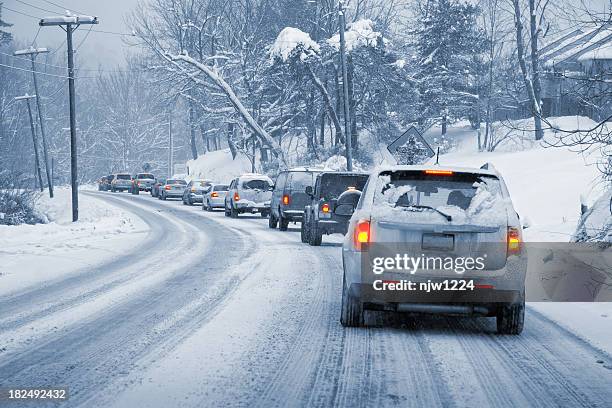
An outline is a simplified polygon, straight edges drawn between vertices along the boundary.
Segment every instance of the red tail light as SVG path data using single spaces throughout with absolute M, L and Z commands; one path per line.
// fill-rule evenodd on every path
M 289 195 L 283 195 L 282 199 L 282 203 L 285 205 L 289 205 L 291 200 Z
M 507 231 L 507 252 L 508 256 L 513 255 L 519 254 L 521 251 L 521 241 L 522 241 L 520 232 L 519 228 L 509 227 Z
M 163 188 L 165 188 L 165 190 L 171 190 L 171 186 L 169 185 L 167 185 Z
M 216 198 L 220 195 L 216 192 L 212 192 L 211 195 L 212 198 Z
M 324 213 L 329 213 L 330 211 L 330 207 L 328 203 L 324 203 L 321 208 L 321 211 Z
M 240 199 L 239 193 L 237 192 L 235 192 L 233 197 L 234 199 L 234 201 L 239 201 Z
M 363 220 L 358 222 L 355 228 L 354 233 L 354 241 L 355 249 L 360 250 L 362 249 L 362 245 L 370 242 L 371 240 L 370 222 L 366 220 Z

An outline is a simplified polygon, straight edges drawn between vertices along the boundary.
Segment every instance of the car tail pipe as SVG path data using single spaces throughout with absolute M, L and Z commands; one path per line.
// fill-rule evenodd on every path
M 473 315 L 485 315 L 489 314 L 489 309 L 484 306 L 462 305 L 431 304 L 422 303 L 398 303 L 395 309 L 399 312 L 424 313 L 435 314 Z

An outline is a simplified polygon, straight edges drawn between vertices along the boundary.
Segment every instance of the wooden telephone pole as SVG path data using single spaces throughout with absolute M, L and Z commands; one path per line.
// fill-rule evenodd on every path
M 49 195 L 51 199 L 54 196 L 52 175 L 51 173 L 48 152 L 48 146 L 45 129 L 44 118 L 40 99 L 40 92 L 39 92 L 35 66 L 35 58 L 40 53 L 48 53 L 48 48 L 36 48 L 30 47 L 29 49 L 19 50 L 14 52 L 14 56 L 29 55 L 31 59 L 32 70 L 34 87 L 40 128 L 43 148 L 43 157 L 47 179 L 47 183 L 49 190 Z
M 41 192 L 44 191 L 44 187 L 41 172 L 39 156 L 38 149 L 38 145 L 36 133 L 36 129 L 34 124 L 32 112 L 31 110 L 30 99 L 36 98 L 36 95 L 28 95 L 27 93 L 23 96 L 13 98 L 17 101 L 22 100 L 26 101 L 27 108 L 29 116 L 31 132 L 32 136 L 34 150 L 35 162 L 35 170 Z
M 67 33 L 68 81 L 69 89 L 70 123 L 71 159 L 72 221 L 74 222 L 78 221 L 78 181 L 77 158 L 76 114 L 75 99 L 75 85 L 73 40 L 72 35 L 75 30 L 82 24 L 98 24 L 97 17 L 78 15 L 73 15 L 68 13 L 64 16 L 45 17 L 39 21 L 39 26 L 58 26 Z

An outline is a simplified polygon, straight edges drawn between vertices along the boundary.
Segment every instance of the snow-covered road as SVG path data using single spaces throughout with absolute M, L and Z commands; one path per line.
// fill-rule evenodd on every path
M 325 238 L 323 247 L 315 248 L 300 243 L 297 227 L 285 232 L 267 229 L 267 221 L 253 215 L 232 219 L 175 202 L 162 202 L 143 195 L 86 193 L 136 214 L 150 226 L 148 238 L 134 248 L 125 248 L 124 256 L 112 262 L 0 299 L 0 387 L 69 386 L 71 400 L 61 406 L 115 406 L 119 407 L 286 406 L 609 406 L 612 399 L 612 358 L 533 310 L 528 308 L 525 333 L 517 337 L 496 335 L 493 319 L 409 318 L 400 326 L 344 329 L 339 322 L 341 267 L 339 238 Z

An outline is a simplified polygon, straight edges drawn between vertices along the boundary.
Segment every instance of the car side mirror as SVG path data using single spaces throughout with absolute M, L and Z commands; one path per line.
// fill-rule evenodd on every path
M 334 211 L 335 215 L 346 216 L 351 216 L 355 210 L 355 208 L 353 204 L 347 203 L 348 204 L 343 204 L 337 205 Z
M 306 186 L 305 191 L 306 194 L 311 197 L 313 196 L 313 187 L 311 186 Z

